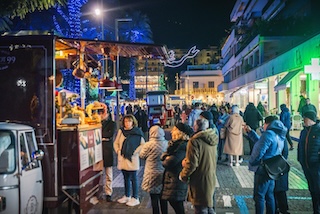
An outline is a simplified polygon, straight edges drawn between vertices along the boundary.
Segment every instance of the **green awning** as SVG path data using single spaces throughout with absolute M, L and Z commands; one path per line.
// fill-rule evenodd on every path
M 286 88 L 287 83 L 291 81 L 291 79 L 297 75 L 301 70 L 299 68 L 298 70 L 292 71 L 287 73 L 279 82 L 274 88 L 275 91 L 283 90 L 287 89 Z

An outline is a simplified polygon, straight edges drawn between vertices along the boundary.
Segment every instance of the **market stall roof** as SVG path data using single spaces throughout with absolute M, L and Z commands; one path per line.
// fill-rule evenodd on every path
M 151 44 L 143 43 L 132 43 L 111 41 L 91 40 L 74 39 L 59 37 L 57 37 L 56 42 L 56 51 L 61 51 L 73 53 L 80 51 L 80 49 L 84 47 L 84 52 L 91 54 L 105 54 L 109 56 L 117 56 L 118 52 L 120 57 L 137 57 L 157 59 L 161 59 L 166 60 L 168 57 L 166 46 L 162 45 Z

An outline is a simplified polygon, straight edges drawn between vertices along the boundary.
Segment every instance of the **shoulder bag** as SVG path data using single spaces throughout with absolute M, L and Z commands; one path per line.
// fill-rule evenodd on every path
M 264 160 L 262 164 L 266 171 L 270 179 L 277 180 L 286 173 L 288 173 L 290 169 L 290 166 L 286 159 L 281 155 L 281 151 L 280 154 L 266 160 Z M 279 148 L 279 140 L 277 135 L 278 143 L 278 150 Z

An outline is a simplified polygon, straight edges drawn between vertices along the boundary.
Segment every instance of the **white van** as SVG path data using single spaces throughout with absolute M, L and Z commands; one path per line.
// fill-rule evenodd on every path
M 33 128 L 29 126 L 20 124 L 1 122 L 0 125 L 0 214 L 13 214 L 24 213 L 41 214 L 43 209 L 43 180 L 41 162 L 38 160 L 41 160 L 43 156 L 43 152 L 38 149 Z

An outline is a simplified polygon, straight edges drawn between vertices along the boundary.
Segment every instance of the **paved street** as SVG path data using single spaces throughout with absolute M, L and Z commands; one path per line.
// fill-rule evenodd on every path
M 227 166 L 220 162 L 217 167 L 217 176 L 216 201 L 216 213 L 239 213 L 243 214 L 250 213 L 254 213 L 254 203 L 252 198 L 253 186 L 253 173 L 249 171 L 247 165 L 248 165 L 249 151 L 248 143 L 246 141 L 244 160 L 240 167 L 233 167 Z M 297 142 L 294 141 L 295 150 L 289 152 L 289 161 L 291 165 L 291 170 L 289 174 L 289 186 L 290 190 L 287 192 L 288 196 L 290 211 L 292 213 L 312 213 L 312 208 L 311 199 L 307 188 L 307 184 L 299 164 L 296 160 L 297 146 Z M 89 214 L 110 213 L 152 213 L 149 195 L 142 191 L 140 193 L 141 205 L 134 207 L 130 207 L 116 202 L 108 203 L 102 200 L 90 210 Z M 122 174 L 114 166 L 114 181 L 113 186 L 114 190 L 113 199 L 115 200 L 121 197 L 124 191 Z M 193 213 L 190 203 L 186 202 L 185 205 L 186 209 L 186 213 Z M 294 131 L 290 134 L 295 138 L 297 138 L 300 132 L 298 131 Z M 140 182 L 143 175 L 143 166 L 139 171 Z M 170 206 L 169 204 L 170 213 L 174 213 Z

